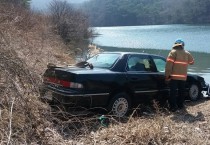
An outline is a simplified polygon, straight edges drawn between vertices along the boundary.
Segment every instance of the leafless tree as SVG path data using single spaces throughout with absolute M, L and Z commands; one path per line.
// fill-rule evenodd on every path
M 86 15 L 79 11 L 74 9 L 71 4 L 70 4 L 65 1 L 61 1 L 55 0 L 50 4 L 50 8 L 51 19 L 54 27 L 53 27 L 55 32 L 61 36 L 63 40 L 67 43 L 72 42 L 77 42 L 82 41 L 91 37 L 91 31 L 89 31 L 89 24 L 88 19 Z

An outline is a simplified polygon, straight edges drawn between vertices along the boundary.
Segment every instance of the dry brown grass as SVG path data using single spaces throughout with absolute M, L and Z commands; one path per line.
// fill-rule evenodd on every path
M 72 51 L 68 51 L 67 46 L 63 44 L 59 37 L 53 34 L 50 30 L 50 26 L 46 16 L 34 14 L 29 11 L 1 4 L 0 7 L 0 144 L 80 144 L 121 145 L 142 145 L 155 145 L 164 144 L 169 145 L 174 144 L 201 145 L 206 145 L 210 144 L 210 121 L 209 101 L 204 99 L 198 102 L 187 102 L 187 111 L 183 111 L 179 113 L 160 112 L 156 106 L 156 113 L 141 113 L 145 111 L 133 114 L 136 115 L 126 119 L 122 122 L 118 121 L 110 116 L 108 116 L 111 122 L 108 127 L 103 127 L 98 121 L 99 114 L 93 115 L 76 115 L 64 113 L 62 110 L 57 109 L 57 111 L 39 100 L 40 95 L 39 91 L 39 87 L 41 83 L 41 76 L 46 67 L 49 62 L 59 64 L 72 63 L 74 58 L 69 57 Z
M 47 138 L 45 135 L 45 128 L 50 126 L 50 112 L 47 105 L 39 101 L 39 87 L 41 83 L 41 76 L 46 67 L 48 62 L 52 62 L 61 64 L 61 62 L 65 63 L 69 63 L 73 61 L 73 58 L 69 57 L 69 54 L 63 52 L 68 52 L 66 46 L 59 39 L 59 37 L 51 33 L 49 24 L 47 22 L 47 18 L 48 17 L 34 14 L 27 10 L 1 3 L 0 8 L 0 81 L 0 130 L 1 128 L 0 137 L 0 144 L 38 143 L 45 143 Z
M 171 144 L 180 145 L 184 144 L 187 145 L 206 145 L 210 144 L 210 134 L 209 128 L 210 130 L 209 124 L 210 114 L 208 108 L 209 108 L 209 104 L 208 100 L 204 99 L 197 102 L 187 102 L 187 109 L 181 111 L 177 113 L 171 113 L 166 111 L 162 112 L 158 111 L 151 113 L 144 113 L 137 117 L 130 117 L 126 123 L 113 123 L 107 128 L 100 128 L 96 131 L 92 131 L 88 136 L 85 136 L 80 139 L 80 143 L 87 144 L 95 144 L 106 145 L 110 144 L 117 145 L 148 145 L 146 144 L 153 145 L 160 145 L 164 144 L 171 145 Z

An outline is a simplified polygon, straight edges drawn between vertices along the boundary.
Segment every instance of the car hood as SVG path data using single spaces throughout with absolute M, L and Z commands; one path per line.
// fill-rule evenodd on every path
M 190 73 L 186 74 L 191 77 L 199 79 L 197 78 L 201 78 L 205 79 L 201 76 L 196 74 Z

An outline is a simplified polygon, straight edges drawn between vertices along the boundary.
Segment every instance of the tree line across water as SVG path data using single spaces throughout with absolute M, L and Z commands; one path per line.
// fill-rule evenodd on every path
M 152 0 L 90 0 L 83 4 L 82 8 L 89 16 L 92 26 L 119 26 L 138 25 L 142 25 L 165 24 L 210 24 L 210 0 Z
M 0 0 L 1 5 L 2 3 L 6 3 L 11 4 L 11 3 L 17 6 L 26 7 L 24 8 L 29 8 L 30 6 L 30 4 L 31 0 Z
M 52 25 L 53 31 L 59 35 L 67 43 L 77 43 L 85 40 L 86 41 L 93 36 L 92 33 L 92 30 L 88 28 L 91 26 L 119 26 L 142 25 L 148 25 L 171 24 L 210 24 L 210 0 L 178 0 L 174 1 L 170 0 L 90 0 L 85 2 L 81 5 L 80 9 L 76 9 L 70 4 L 65 1 L 53 0 L 50 4 L 49 11 L 49 17 Z M 29 9 L 31 0 L 0 0 L 1 3 L 12 3 Z

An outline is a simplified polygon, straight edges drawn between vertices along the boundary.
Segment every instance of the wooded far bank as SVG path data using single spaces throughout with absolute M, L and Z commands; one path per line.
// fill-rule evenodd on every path
M 170 0 L 134 0 L 130 1 L 126 0 L 103 0 L 105 1 L 97 0 L 91 0 L 83 4 L 82 9 L 89 15 L 92 26 L 118 26 L 139 25 L 143 25 L 166 24 L 210 24 L 210 0 L 178 0 L 174 1 Z

